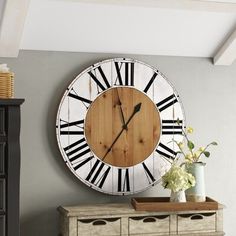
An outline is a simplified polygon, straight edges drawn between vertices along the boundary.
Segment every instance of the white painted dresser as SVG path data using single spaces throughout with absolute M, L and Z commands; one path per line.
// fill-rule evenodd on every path
M 166 235 L 191 236 L 224 236 L 223 227 L 223 206 L 219 204 L 219 209 L 217 210 L 165 212 L 158 212 L 136 211 L 133 208 L 131 204 L 100 204 L 98 205 L 85 205 L 70 207 L 59 207 L 58 210 L 60 214 L 60 236 L 115 236 L 119 235 L 124 236 L 162 236 Z

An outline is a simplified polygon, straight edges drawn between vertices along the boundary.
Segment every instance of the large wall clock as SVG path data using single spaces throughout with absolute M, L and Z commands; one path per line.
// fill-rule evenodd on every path
M 133 194 L 147 189 L 160 181 L 161 177 L 170 166 L 177 153 L 177 148 L 172 140 L 182 141 L 182 128 L 184 124 L 184 115 L 183 108 L 178 95 L 174 88 L 158 70 L 140 61 L 124 58 L 115 58 L 113 59 L 105 60 L 91 66 L 78 75 L 71 83 L 66 90 L 59 105 L 56 123 L 56 132 L 59 148 L 66 164 L 75 176 L 91 188 L 108 194 L 121 195 Z

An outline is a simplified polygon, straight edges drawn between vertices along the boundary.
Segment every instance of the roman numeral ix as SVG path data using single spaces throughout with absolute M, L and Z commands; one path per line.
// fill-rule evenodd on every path
M 84 130 L 83 123 L 84 125 L 84 120 L 80 120 L 72 122 L 68 122 L 61 119 L 60 120 L 60 135 L 82 135 L 84 134 Z M 78 130 L 78 128 L 81 129 L 83 130 Z

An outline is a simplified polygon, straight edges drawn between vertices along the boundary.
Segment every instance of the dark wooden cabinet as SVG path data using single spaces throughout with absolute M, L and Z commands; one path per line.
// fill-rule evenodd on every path
M 19 140 L 20 132 L 20 106 L 24 101 L 24 99 L 0 99 L 0 236 L 19 236 L 19 194 L 20 172 L 20 144 Z

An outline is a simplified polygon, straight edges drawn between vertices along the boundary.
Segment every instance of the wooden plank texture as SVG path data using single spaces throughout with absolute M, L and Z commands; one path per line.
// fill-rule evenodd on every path
M 133 198 L 131 202 L 135 210 L 139 210 L 144 211 L 144 210 L 149 211 L 180 211 L 201 210 L 216 210 L 219 208 L 219 204 L 214 200 L 208 197 L 206 198 L 206 202 L 190 202 L 182 203 L 170 202 L 169 198 L 167 197 L 159 197 L 155 198 Z
M 114 235 L 127 236 L 142 236 L 146 235 L 151 236 L 162 236 L 166 235 L 179 236 L 223 236 L 224 234 L 222 226 L 223 222 L 222 214 L 217 213 L 222 211 L 222 205 L 219 204 L 219 209 L 214 211 L 210 210 L 180 211 L 164 211 L 160 212 L 146 211 L 135 211 L 130 204 L 95 204 L 93 205 L 82 205 L 73 207 L 58 207 L 61 216 L 65 217 L 61 224 L 65 224 L 61 228 L 61 236 L 108 236 Z M 70 225 L 68 225 L 67 219 L 72 220 Z

